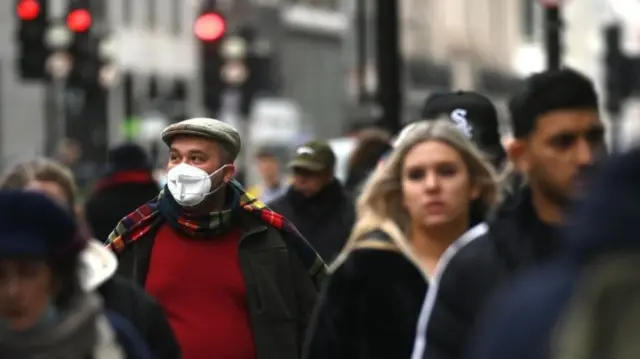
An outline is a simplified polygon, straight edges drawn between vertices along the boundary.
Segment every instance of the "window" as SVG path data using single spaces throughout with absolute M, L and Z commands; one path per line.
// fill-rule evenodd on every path
M 521 34 L 526 41 L 535 41 L 540 39 L 543 21 L 542 17 L 543 13 L 541 6 L 537 0 L 521 0 L 521 9 L 522 13 L 521 24 Z
M 292 3 L 297 4 L 301 4 L 319 8 L 325 10 L 331 10 L 336 11 L 340 10 L 341 0 L 291 0 Z
M 156 28 L 158 22 L 156 9 L 157 7 L 156 0 L 147 0 L 148 7 L 147 10 L 147 17 L 150 30 L 151 29 L 155 29 L 155 26 Z
M 171 5 L 172 5 L 171 12 L 171 32 L 177 35 L 182 34 L 182 21 L 184 2 L 183 0 L 172 0 Z
M 131 25 L 133 21 L 133 2 L 129 0 L 123 0 L 122 3 L 122 21 L 124 25 Z

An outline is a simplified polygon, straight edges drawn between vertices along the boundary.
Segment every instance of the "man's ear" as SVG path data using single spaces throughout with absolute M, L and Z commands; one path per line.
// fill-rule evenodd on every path
M 235 164 L 227 164 L 224 170 L 223 182 L 226 183 L 230 182 L 234 177 L 236 172 L 236 168 Z
M 507 145 L 506 150 L 510 160 L 520 172 L 526 173 L 530 167 L 528 149 L 528 142 L 523 139 L 512 139 Z

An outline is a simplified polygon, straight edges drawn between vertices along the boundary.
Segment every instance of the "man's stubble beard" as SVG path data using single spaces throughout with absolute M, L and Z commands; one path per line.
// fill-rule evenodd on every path
M 548 177 L 545 170 L 538 170 L 534 170 L 530 175 L 530 180 L 535 181 L 538 188 L 544 198 L 561 208 L 564 208 L 572 204 L 573 201 L 573 197 L 572 193 L 566 193 L 566 191 L 547 180 Z

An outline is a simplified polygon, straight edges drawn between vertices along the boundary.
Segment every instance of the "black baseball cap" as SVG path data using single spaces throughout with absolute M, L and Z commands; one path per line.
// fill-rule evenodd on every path
M 470 91 L 458 91 L 454 92 L 444 92 L 431 94 L 425 101 L 422 111 L 421 116 L 423 120 L 434 120 L 439 119 L 445 116 L 450 119 L 466 131 L 470 137 L 482 151 L 489 154 L 497 161 L 501 162 L 505 157 L 505 152 L 501 142 L 501 137 L 499 129 L 499 123 L 497 110 L 493 103 L 486 97 L 478 93 Z

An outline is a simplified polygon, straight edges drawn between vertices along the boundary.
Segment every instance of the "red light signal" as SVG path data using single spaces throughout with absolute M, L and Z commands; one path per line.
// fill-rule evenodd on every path
M 16 10 L 19 18 L 24 21 L 28 21 L 36 19 L 40 14 L 41 9 L 39 4 L 37 0 L 21 0 L 18 4 Z
M 92 17 L 89 11 L 85 9 L 77 9 L 70 12 L 67 16 L 67 24 L 68 28 L 74 32 L 79 33 L 85 32 L 91 27 L 92 21 Z
M 194 33 L 200 40 L 205 41 L 213 41 L 217 40 L 223 36 L 226 31 L 226 22 L 224 18 L 219 14 L 215 13 L 208 13 L 200 16 L 195 22 L 193 28 Z

